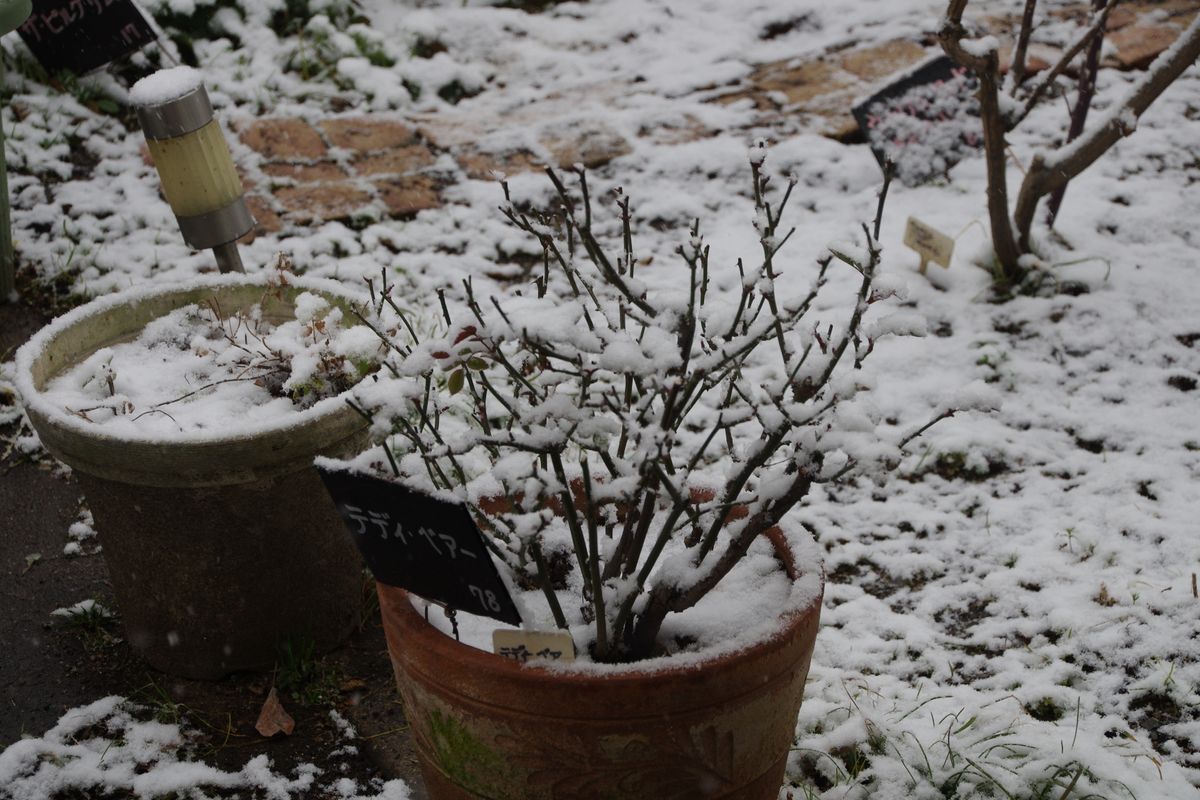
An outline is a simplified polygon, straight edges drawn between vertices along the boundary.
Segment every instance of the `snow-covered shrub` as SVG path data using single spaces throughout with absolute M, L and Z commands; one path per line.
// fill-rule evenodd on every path
M 231 34 L 222 18 L 230 12 L 242 20 L 250 20 L 267 25 L 280 37 L 301 32 L 314 17 L 324 16 L 343 28 L 354 22 L 362 21 L 361 7 L 356 0 L 259 0 L 249 3 L 244 0 L 158 0 L 149 6 L 156 20 L 178 45 L 182 40 L 189 45 L 196 40 L 220 38 Z
M 875 229 L 863 225 L 861 244 L 834 246 L 811 270 L 811 288 L 798 296 L 776 294 L 780 252 L 790 235 L 779 223 L 795 183 L 772 199 L 762 168 L 766 150 L 756 145 L 750 157 L 760 251 L 753 266 L 739 262 L 740 288 L 721 292 L 711 286 L 709 252 L 696 221 L 678 252 L 681 268 L 674 289 L 652 291 L 640 280 L 628 198 L 617 193 L 620 233 L 610 242 L 593 228 L 594 203 L 582 170 L 573 189 L 550 169 L 557 204 L 549 211 L 522 210 L 505 189 L 505 215 L 514 227 L 538 240 L 544 261 L 530 292 L 481 299 L 467 280 L 458 300 L 441 294 L 443 332 L 421 337 L 385 287 L 376 296 L 377 329 L 392 343 L 391 372 L 401 380 L 368 384 L 356 394 L 376 421 L 394 431 L 386 457 L 398 479 L 419 489 L 452 493 L 487 513 L 479 519 L 521 587 L 542 592 L 558 626 L 591 624 L 590 654 L 598 661 L 634 661 L 663 651 L 658 636 L 666 616 L 692 608 L 745 558 L 751 545 L 819 483 L 835 481 L 868 464 L 895 464 L 903 442 L 884 441 L 869 405 L 856 397 L 866 383 L 858 369 L 881 335 L 923 334 L 923 320 L 908 313 L 878 314 L 874 306 L 904 291 L 895 281 L 875 277 L 881 256 Z M 855 296 L 836 325 L 825 307 L 818 324 L 814 307 L 832 269 L 854 270 Z M 382 454 L 374 467 L 387 471 Z
M 915 186 L 946 173 L 959 161 L 975 152 L 982 143 L 978 117 L 978 103 L 974 97 L 977 83 L 964 68 L 956 68 L 949 79 L 918 85 L 898 96 L 883 100 L 867 107 L 867 136 L 873 148 L 884 153 L 895 166 L 897 178 L 907 185 Z
M 227 38 L 238 50 L 248 47 L 247 35 L 255 36 L 256 57 L 267 56 L 278 68 L 305 83 L 325 83 L 338 91 L 361 91 L 369 101 L 378 93 L 375 89 L 388 87 L 389 98 L 398 94 L 406 98 L 411 92 L 396 92 L 391 84 L 402 85 L 401 77 L 372 71 L 373 82 L 361 79 L 363 70 L 391 70 L 403 56 L 403 48 L 374 30 L 356 0 L 272 0 L 250 3 L 239 0 L 160 0 L 153 8 L 155 17 L 187 64 L 201 67 L 207 53 L 221 52 L 223 48 L 206 49 L 201 43 Z

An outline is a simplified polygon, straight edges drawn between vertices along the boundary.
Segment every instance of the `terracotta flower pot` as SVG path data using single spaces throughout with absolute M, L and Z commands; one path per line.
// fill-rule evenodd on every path
M 635 665 L 614 674 L 563 672 L 517 663 L 461 644 L 426 623 L 403 590 L 379 584 L 378 590 L 389 651 L 432 800 L 483 798 L 490 800 L 540 800 L 544 798 L 727 798 L 775 800 L 783 778 L 818 627 L 822 592 L 803 610 L 783 616 L 780 633 L 745 650 L 690 666 L 662 666 L 639 671 Z M 784 558 L 794 579 L 794 566 Z
M 105 297 L 61 317 L 35 336 L 18 354 L 18 382 L 29 417 L 47 449 L 74 470 L 91 508 L 128 641 L 150 664 L 168 673 L 210 680 L 239 669 L 270 667 L 284 638 L 311 642 L 319 652 L 337 646 L 350 635 L 362 608 L 362 566 L 358 555 L 311 462 L 316 455 L 341 455 L 361 450 L 367 439 L 365 422 L 339 398 L 251 430 L 191 432 L 175 438 L 122 436 L 63 412 L 41 394 L 47 382 L 103 347 L 134 338 L 151 321 L 179 307 L 216 298 L 227 313 L 262 302 L 263 319 L 277 323 L 294 317 L 293 300 L 302 291 L 314 291 L 347 310 L 354 298 L 329 281 L 305 281 L 264 297 L 264 278 L 238 276 L 196 280 L 185 285 Z

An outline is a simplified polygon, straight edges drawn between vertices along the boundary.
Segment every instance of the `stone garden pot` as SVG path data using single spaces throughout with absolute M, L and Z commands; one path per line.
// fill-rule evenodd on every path
M 819 622 L 821 591 L 803 610 L 783 616 L 780 633 L 745 650 L 684 666 L 672 666 L 667 658 L 641 670 L 635 664 L 607 674 L 525 665 L 461 644 L 427 623 L 403 590 L 378 583 L 381 611 L 390 655 L 416 745 L 425 782 L 432 800 L 523 800 L 624 798 L 648 800 L 718 798 L 749 800 L 775 800 L 783 780 Z M 794 580 L 795 568 L 791 558 L 782 558 Z M 778 552 L 784 537 L 774 536 Z
M 179 307 L 215 297 L 226 314 L 262 302 L 264 319 L 277 323 L 293 318 L 293 299 L 303 291 L 314 292 L 347 311 L 355 298 L 333 282 L 299 279 L 273 296 L 262 277 L 200 278 L 185 285 L 111 295 L 72 311 L 44 328 L 17 354 L 18 384 L 30 419 L 47 450 L 74 470 L 90 506 L 129 643 L 155 668 L 187 678 L 214 679 L 239 669 L 271 667 L 283 639 L 310 643 L 321 652 L 343 643 L 359 620 L 363 594 L 362 568 L 359 556 L 311 463 L 316 455 L 348 455 L 366 444 L 366 422 L 340 398 L 331 398 L 254 431 L 181 433 L 178 439 L 125 439 L 52 406 L 41 392 L 49 380 L 101 348 L 133 338 L 147 323 Z

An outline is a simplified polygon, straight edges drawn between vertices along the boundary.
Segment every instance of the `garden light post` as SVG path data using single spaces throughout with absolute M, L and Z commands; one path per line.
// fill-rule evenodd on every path
M 3 133 L 0 129 L 0 303 L 7 302 L 15 288 L 15 265 L 11 230 L 10 207 L 4 151 Z M 31 12 L 31 0 L 0 0 L 0 35 L 6 34 L 16 29 L 26 20 Z M 0 64 L 0 79 L 3 79 L 3 68 Z
M 234 166 L 229 148 L 198 72 L 187 68 L 175 68 L 154 74 L 135 85 L 132 98 L 167 200 L 175 215 L 185 241 L 195 249 L 212 249 L 221 272 L 243 272 L 243 267 L 235 241 L 253 229 L 254 221 L 244 201 L 242 184 Z

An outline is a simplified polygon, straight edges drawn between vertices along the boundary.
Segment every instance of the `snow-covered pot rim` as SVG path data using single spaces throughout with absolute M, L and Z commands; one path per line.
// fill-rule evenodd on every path
M 537 670 L 559 676 L 575 675 L 579 678 L 628 676 L 637 681 L 659 673 L 702 668 L 710 662 L 736 660 L 745 652 L 776 648 L 797 623 L 798 618 L 820 611 L 825 584 L 823 551 L 807 528 L 789 515 L 761 535 L 775 548 L 775 555 L 792 586 L 784 602 L 780 603 L 773 619 L 755 619 L 739 631 L 738 636 L 700 650 L 652 657 L 630 662 L 606 663 L 585 660 L 570 662 L 531 661 L 521 664 L 455 641 L 449 633 L 429 623 L 406 602 L 406 618 L 410 609 L 430 636 L 437 637 L 479 655 L 498 670 Z M 367 475 L 367 471 L 356 465 L 330 458 L 318 458 L 317 463 L 324 469 L 343 470 L 350 474 Z M 486 517 L 500 515 L 499 506 L 503 502 L 489 497 L 474 506 Z M 377 583 L 381 601 L 387 595 L 393 600 L 401 593 L 419 603 L 419 597 L 382 583 Z M 450 493 L 441 493 L 433 496 L 454 503 L 462 503 Z M 744 512 L 731 515 L 734 519 L 744 516 Z M 374 477 L 392 480 L 385 476 L 369 473 Z
M 49 380 L 101 348 L 130 339 L 152 321 L 179 307 L 216 298 L 223 309 L 230 312 L 264 301 L 264 317 L 278 322 L 292 318 L 292 300 L 303 291 L 317 293 L 345 311 L 368 299 L 332 280 L 288 276 L 288 286 L 271 285 L 268 274 L 204 276 L 170 285 L 130 289 L 92 301 L 53 320 L 17 351 L 16 384 L 30 419 L 47 450 L 69 466 L 95 476 L 137 485 L 160 486 L 228 485 L 276 477 L 309 467 L 315 454 L 344 455 L 364 443 L 367 422 L 345 402 L 344 395 L 327 398 L 308 408 L 265 423 L 249 424 L 230 419 L 221 429 L 179 432 L 170 436 L 126 434 L 116 435 L 104 427 L 73 416 L 50 402 L 42 391 Z M 278 287 L 284 302 L 276 304 L 274 295 L 265 293 Z
M 791 589 L 785 602 L 778 607 L 776 618 L 747 625 L 736 638 L 698 651 L 659 656 L 626 663 L 601 663 L 585 660 L 559 663 L 533 660 L 522 664 L 456 641 L 447 633 L 428 623 L 408 599 L 413 596 L 399 588 L 377 583 L 379 597 L 391 610 L 384 615 L 385 628 L 390 625 L 405 629 L 403 641 L 422 650 L 451 648 L 456 655 L 474 664 L 468 671 L 486 670 L 494 680 L 524 681 L 531 672 L 545 674 L 549 680 L 575 683 L 581 689 L 598 679 L 645 685 L 646 681 L 671 680 L 670 675 L 704 669 L 714 664 L 754 660 L 761 653 L 780 650 L 814 616 L 819 616 L 824 594 L 825 578 L 822 550 L 807 529 L 788 516 L 777 525 L 762 534 L 774 547 L 779 561 L 791 582 Z M 396 602 L 403 595 L 403 608 L 396 607 Z M 420 628 L 420 636 L 414 633 L 413 628 Z M 416 646 L 414 636 L 421 640 Z
M 430 796 L 441 799 L 471 797 L 609 797 L 617 784 L 630 797 L 676 795 L 738 797 L 765 800 L 778 795 L 818 632 L 823 590 L 821 570 L 814 565 L 795 580 L 805 586 L 780 608 L 772 632 L 733 646 L 621 665 L 518 663 L 456 641 L 426 621 L 403 590 L 378 585 L 382 619 L 391 658 Z M 801 564 L 817 547 L 810 537 L 796 537 L 790 534 L 771 536 L 783 562 L 790 556 Z
M 727 659 L 745 650 L 770 646 L 771 642 L 787 634 L 786 629 L 794 617 L 806 615 L 821 605 L 825 585 L 824 552 L 809 530 L 789 514 L 761 535 L 770 541 L 791 584 L 791 589 L 776 618 L 749 626 L 733 641 L 699 651 L 650 658 L 624 663 L 602 663 L 587 661 L 560 663 L 534 661 L 521 665 L 467 645 L 460 645 L 465 649 L 493 659 L 499 669 L 541 670 L 561 675 L 647 676 L 665 670 L 700 668 L 709 661 Z M 379 471 L 373 464 L 379 460 L 377 449 L 363 449 L 351 458 L 319 457 L 313 461 L 320 469 L 386 481 L 443 501 L 467 506 L 485 519 L 503 516 L 511 510 L 511 500 L 505 497 L 481 496 L 465 500 L 452 492 L 431 489 Z M 395 601 L 398 592 L 414 597 L 398 587 L 377 583 L 381 601 L 387 597 Z M 712 500 L 712 490 L 692 489 L 692 500 L 697 503 Z M 745 518 L 749 511 L 743 506 L 736 506 L 728 512 L 726 522 Z M 430 634 L 458 643 L 416 614 Z M 551 506 L 555 513 L 562 515 L 559 507 Z

